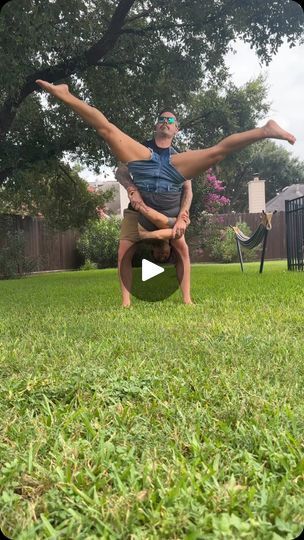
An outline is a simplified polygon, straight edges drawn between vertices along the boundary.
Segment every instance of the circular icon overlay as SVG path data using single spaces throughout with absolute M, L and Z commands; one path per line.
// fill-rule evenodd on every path
M 181 258 L 176 251 L 171 248 L 171 253 L 169 243 L 154 243 L 150 245 L 147 241 L 140 241 L 129 248 L 122 259 L 120 272 L 122 281 L 127 290 L 134 296 L 141 300 L 151 302 L 158 302 L 166 299 L 174 293 L 179 287 L 179 283 L 183 277 L 183 267 Z M 178 262 L 178 278 L 177 276 L 176 265 Z M 132 279 L 129 278 L 132 274 Z

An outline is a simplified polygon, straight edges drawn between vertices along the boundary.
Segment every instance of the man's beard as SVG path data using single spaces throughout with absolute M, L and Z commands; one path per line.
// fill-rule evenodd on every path
M 166 128 L 163 128 L 159 130 L 157 134 L 158 137 L 166 139 L 173 139 L 174 135 L 175 134 L 170 133 L 170 130 Z

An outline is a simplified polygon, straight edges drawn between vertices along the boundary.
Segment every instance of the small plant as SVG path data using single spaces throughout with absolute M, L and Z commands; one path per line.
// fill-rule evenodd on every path
M 85 262 L 80 268 L 81 271 L 84 271 L 97 269 L 97 264 L 93 262 L 89 259 L 86 259 Z

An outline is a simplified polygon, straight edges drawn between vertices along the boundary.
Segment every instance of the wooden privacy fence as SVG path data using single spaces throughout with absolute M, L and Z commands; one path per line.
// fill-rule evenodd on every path
M 286 237 L 285 216 L 285 212 L 277 212 L 272 219 L 272 229 L 269 233 L 265 258 L 267 260 L 286 259 Z M 231 213 L 229 214 L 222 214 L 218 216 L 213 216 L 212 219 L 216 220 L 220 217 L 222 219 L 221 228 L 224 229 L 229 226 L 235 226 L 237 222 L 242 222 L 247 224 L 253 233 L 260 223 L 260 218 L 261 214 L 237 213 Z M 210 258 L 207 251 L 201 253 L 197 251 L 199 240 L 198 238 L 191 238 L 189 242 L 191 258 L 192 262 L 210 262 Z
M 15 230 L 20 230 L 24 231 L 25 246 L 25 255 L 37 261 L 37 271 L 73 269 L 77 268 L 80 262 L 76 247 L 79 234 L 78 230 L 69 230 L 62 232 L 54 232 L 47 226 L 43 218 L 38 218 L 15 216 L 0 216 L 0 221 L 9 218 Z M 272 223 L 272 229 L 269 235 L 265 260 L 286 259 L 286 253 L 285 212 L 279 212 L 273 216 Z M 252 232 L 256 229 L 260 222 L 260 214 L 237 213 L 233 214 L 221 214 L 220 216 L 223 221 L 220 227 L 224 228 L 239 222 L 243 222 L 247 223 Z M 206 250 L 202 253 L 197 251 L 199 243 L 198 237 L 188 239 L 190 250 L 191 262 L 211 262 Z M 0 250 L 1 248 L 1 237 L 0 239 Z M 217 220 L 217 215 L 213 217 Z
M 73 269 L 77 267 L 79 263 L 79 257 L 76 249 L 76 245 L 79 235 L 79 231 L 69 230 L 61 232 L 56 232 L 50 229 L 43 218 L 34 218 L 27 216 L 0 216 L 0 222 L 4 231 L 7 226 L 16 231 L 20 230 L 24 232 L 25 248 L 25 256 L 30 258 L 36 261 L 36 267 L 38 271 Z M 0 250 L 1 248 L 1 237 L 0 239 Z

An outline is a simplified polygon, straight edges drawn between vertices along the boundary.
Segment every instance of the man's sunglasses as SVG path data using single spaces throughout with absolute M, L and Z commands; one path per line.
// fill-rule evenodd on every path
M 174 124 L 176 121 L 174 117 L 172 117 L 160 116 L 158 119 L 158 123 L 162 124 L 165 123 L 166 120 L 168 124 Z

